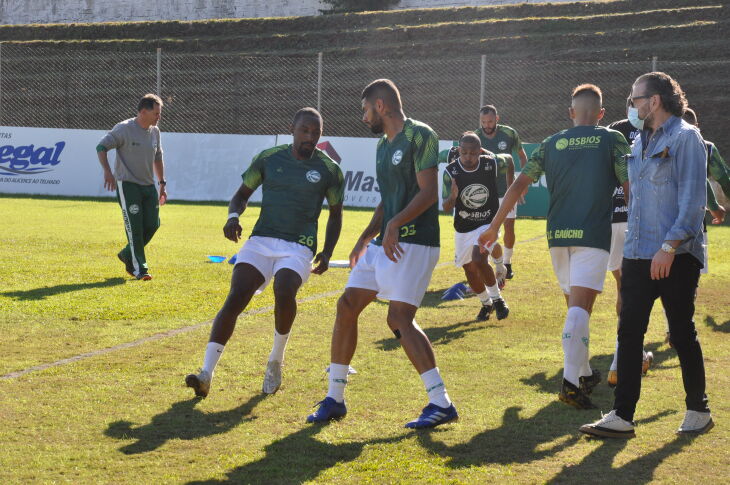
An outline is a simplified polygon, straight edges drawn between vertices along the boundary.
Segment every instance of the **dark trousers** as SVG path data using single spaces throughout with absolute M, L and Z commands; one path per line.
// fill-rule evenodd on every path
M 622 266 L 621 289 L 622 306 L 619 319 L 617 365 L 618 381 L 615 391 L 614 409 L 621 418 L 632 421 L 640 394 L 644 336 L 647 329 L 651 311 L 656 298 L 661 298 L 668 320 L 671 342 L 679 357 L 688 410 L 709 412 L 705 390 L 705 374 L 702 351 L 693 319 L 695 309 L 694 302 L 701 264 L 692 255 L 683 254 L 675 257 L 668 277 L 653 281 L 650 276 L 651 260 L 623 259 Z
M 136 277 L 139 273 L 146 273 L 148 269 L 144 248 L 150 241 L 160 225 L 158 193 L 154 185 L 141 185 L 127 181 L 117 183 L 117 198 L 122 210 L 125 230 L 128 242 L 127 246 L 119 253 L 126 261 L 130 261 L 134 267 Z

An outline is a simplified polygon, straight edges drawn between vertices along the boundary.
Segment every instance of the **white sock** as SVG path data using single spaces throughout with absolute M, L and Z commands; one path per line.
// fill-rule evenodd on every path
M 439 369 L 436 367 L 428 371 L 427 371 L 420 375 L 426 389 L 429 398 L 429 402 L 441 407 L 446 408 L 450 406 L 451 402 L 448 395 L 443 381 L 439 373 Z
M 269 361 L 277 361 L 281 363 L 283 362 L 286 347 L 290 334 L 291 333 L 284 334 L 280 334 L 275 329 L 274 336 L 274 340 L 272 350 L 269 357 Z
M 482 305 L 486 306 L 490 306 L 492 304 L 490 295 L 489 294 L 487 289 L 486 289 L 481 293 L 477 294 L 478 297 L 482 304 Z
M 569 307 L 566 317 L 563 333 L 562 344 L 564 352 L 564 378 L 569 382 L 577 387 L 579 386 L 579 377 L 582 375 L 586 376 L 592 374 L 588 363 L 589 351 L 589 313 L 585 310 L 579 307 Z
M 329 380 L 329 387 L 327 397 L 329 397 L 340 403 L 344 401 L 344 392 L 347 380 L 349 365 L 345 364 L 330 363 Z
M 616 341 L 615 351 L 612 362 L 609 369 L 611 371 L 617 371 L 617 364 L 618 344 L 618 337 Z
M 495 286 L 487 286 L 487 290 L 486 291 L 488 292 L 489 296 L 492 300 L 499 299 L 501 298 L 501 294 L 499 288 L 497 284 L 493 285 Z
M 214 372 L 216 366 L 221 356 L 225 346 L 218 343 L 212 342 L 207 343 L 203 366 L 202 370 L 206 371 L 212 376 Z
M 513 248 L 509 248 L 505 247 L 503 249 L 503 253 L 504 263 L 507 264 L 511 264 L 511 258 L 513 254 Z

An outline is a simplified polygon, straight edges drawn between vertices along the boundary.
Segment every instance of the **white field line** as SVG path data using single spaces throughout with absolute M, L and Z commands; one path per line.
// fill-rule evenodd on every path
M 42 371 L 50 368 L 68 364 L 94 357 L 107 354 L 114 352 L 139 346 L 146 343 L 168 338 L 181 334 L 190 332 L 211 324 L 212 320 L 159 333 L 130 342 L 120 344 L 110 347 L 96 350 L 80 354 L 53 362 L 34 366 L 0 376 L 0 379 L 12 379 L 20 377 L 33 372 Z M 341 294 L 342 289 L 339 289 L 302 298 L 297 300 L 298 303 L 303 303 Z M 255 315 L 268 312 L 274 310 L 274 304 L 269 306 L 241 313 L 242 317 Z M 544 234 L 524 241 L 517 242 L 517 244 L 532 242 L 544 237 Z M 437 268 L 454 265 L 452 261 L 445 261 L 437 264 Z

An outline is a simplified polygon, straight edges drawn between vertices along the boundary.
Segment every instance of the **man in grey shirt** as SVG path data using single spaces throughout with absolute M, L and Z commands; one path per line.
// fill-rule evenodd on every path
M 104 185 L 106 189 L 117 192 L 117 198 L 121 207 L 128 244 L 117 256 L 124 263 L 128 273 L 140 280 L 150 280 L 144 249 L 159 227 L 159 205 L 165 203 L 167 197 L 164 170 L 163 153 L 160 140 L 160 132 L 157 124 L 160 118 L 163 102 L 157 95 L 147 94 L 139 100 L 137 116 L 119 123 L 101 139 L 97 147 L 97 154 L 104 173 Z M 107 152 L 112 149 L 116 149 L 116 160 L 113 173 L 109 165 Z M 154 184 L 154 175 L 156 175 L 160 186 L 159 195 Z
M 685 401 L 687 412 L 677 432 L 684 434 L 701 434 L 712 428 L 713 424 L 705 388 L 705 372 L 702 350 L 693 319 L 695 310 L 694 301 L 700 270 L 703 266 L 703 238 L 702 231 L 706 202 L 706 148 L 699 131 L 681 118 L 687 106 L 686 98 L 678 83 L 665 73 L 653 72 L 641 76 L 634 82 L 628 102 L 628 120 L 641 131 L 635 140 L 628 161 L 630 188 L 628 222 L 621 276 L 621 306 L 618 333 L 618 381 L 615 392 L 614 409 L 597 422 L 579 428 L 586 434 L 603 437 L 629 438 L 635 436 L 633 419 L 640 393 L 643 342 L 654 300 L 661 298 L 669 325 L 671 342 L 678 354 L 686 396 Z

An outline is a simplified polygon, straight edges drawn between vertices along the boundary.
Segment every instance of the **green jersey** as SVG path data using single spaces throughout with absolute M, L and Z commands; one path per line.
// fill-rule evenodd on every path
M 390 141 L 384 135 L 378 142 L 376 156 L 376 164 L 377 182 L 380 190 L 384 213 L 380 234 L 374 244 L 380 245 L 388 222 L 408 205 L 419 191 L 416 175 L 420 171 L 438 166 L 438 139 L 436 134 L 428 125 L 408 118 L 403 126 L 403 130 Z M 401 227 L 399 241 L 434 247 L 440 246 L 438 214 L 438 203 L 436 202 L 421 214 Z
M 544 140 L 533 153 L 522 173 L 537 181 L 544 172 L 550 199 L 547 218 L 547 237 L 549 247 L 582 246 L 610 250 L 611 235 L 612 199 L 617 181 L 622 184 L 629 178 L 626 157 L 630 152 L 628 143 L 620 132 L 597 126 L 578 126 L 560 132 Z
M 716 181 L 721 187 L 726 197 L 730 197 L 730 170 L 721 156 L 716 146 L 711 142 L 706 142 L 708 153 L 708 175 Z
M 242 175 L 243 182 L 249 189 L 253 190 L 262 185 L 262 199 L 260 215 L 250 236 L 266 236 L 294 242 L 306 246 L 316 254 L 318 221 L 325 196 L 329 205 L 342 204 L 344 196 L 344 179 L 340 167 L 321 150 L 316 149 L 309 160 L 298 160 L 292 156 L 292 145 L 281 145 L 263 151 L 254 158 L 250 166 Z
M 491 152 L 497 154 L 511 154 L 515 151 L 519 152 L 522 148 L 522 144 L 519 136 L 516 130 L 506 125 L 497 124 L 494 137 L 488 138 L 485 134 L 482 128 L 475 130 L 481 141 L 481 146 Z M 498 173 L 497 182 L 498 197 L 502 198 L 507 190 L 506 173 L 507 173 L 505 164 Z

